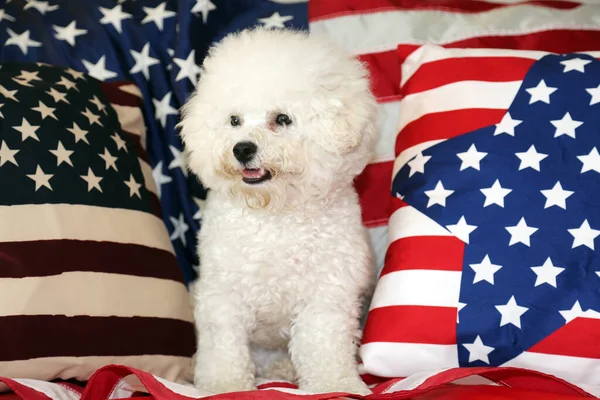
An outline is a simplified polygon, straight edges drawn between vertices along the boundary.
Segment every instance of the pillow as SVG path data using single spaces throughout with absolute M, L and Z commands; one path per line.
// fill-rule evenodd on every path
M 15 378 L 87 380 L 96 369 L 109 364 L 125 364 L 173 381 L 184 381 L 187 377 L 195 339 L 189 300 L 161 212 L 145 149 L 145 139 L 139 91 L 129 83 L 106 84 L 74 70 L 35 64 L 3 63 L 0 69 L 0 245 L 0 376 Z
M 369 312 L 361 349 L 364 372 L 383 377 L 411 375 L 425 370 L 477 366 L 515 366 L 542 371 L 582 385 L 600 385 L 600 258 L 596 250 L 600 247 L 600 203 L 596 194 L 600 192 L 600 61 L 595 59 L 600 53 L 558 55 L 533 51 L 481 49 L 449 49 L 427 44 L 411 53 L 402 66 L 402 96 L 392 191 L 396 196 L 390 223 L 390 245 Z M 399 52 L 405 56 L 406 48 L 400 45 Z

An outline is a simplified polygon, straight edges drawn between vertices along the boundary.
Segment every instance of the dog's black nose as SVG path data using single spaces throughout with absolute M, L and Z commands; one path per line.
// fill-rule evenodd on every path
M 252 160 L 258 149 L 256 145 L 252 142 L 246 141 L 238 142 L 233 148 L 233 152 L 235 157 L 238 161 L 242 163 L 246 163 Z

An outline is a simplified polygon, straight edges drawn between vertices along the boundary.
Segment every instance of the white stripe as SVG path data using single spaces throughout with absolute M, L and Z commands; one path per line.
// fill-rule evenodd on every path
M 388 11 L 346 15 L 310 22 L 310 31 L 325 34 L 348 50 L 355 54 L 365 54 L 396 49 L 398 44 L 423 44 L 427 43 L 444 44 L 481 36 L 519 35 L 553 29 L 581 29 L 598 30 L 598 6 L 585 5 L 569 10 L 560 10 L 525 4 L 512 7 L 500 8 L 485 12 L 475 13 L 459 13 L 451 11 L 431 10 L 410 10 Z
M 31 205 L 0 206 L 0 242 L 12 242 L 67 239 L 89 241 L 104 241 L 120 243 L 131 243 L 167 251 L 174 254 L 174 250 L 165 226 L 162 220 L 151 214 L 139 211 L 126 209 L 117 209 L 92 206 L 64 204 L 49 204 Z
M 407 377 L 421 371 L 437 370 L 458 367 L 457 345 L 440 345 L 409 343 L 377 342 L 363 344 L 360 349 L 360 357 L 363 362 L 365 371 L 369 374 L 386 378 Z
M 447 370 L 446 368 L 441 370 L 431 370 L 414 373 L 389 387 L 382 393 L 393 393 L 397 392 L 414 390 L 425 382 L 426 380 Z
M 408 162 L 416 155 L 432 146 L 445 141 L 443 140 L 434 140 L 420 143 L 404 150 L 400 154 L 396 159 L 394 163 L 392 178 L 393 180 L 396 175 L 402 168 Z
M 410 237 L 425 236 L 453 236 L 450 232 L 432 219 L 411 206 L 408 206 L 397 209 L 391 216 L 388 224 L 389 236 L 389 244 L 399 239 Z
M 413 270 L 404 270 L 391 272 L 380 277 L 371 302 L 370 310 L 383 307 L 404 305 L 415 306 L 452 307 L 457 307 L 462 273 L 458 271 L 451 271 L 417 269 Z
M 138 157 L 138 162 L 139 162 L 142 173 L 144 177 L 144 184 L 146 189 L 153 194 L 158 195 L 158 192 L 155 180 L 154 181 L 152 167 L 145 161 L 139 158 Z
M 391 161 L 395 159 L 395 142 L 398 131 L 398 120 L 400 112 L 400 101 L 382 102 L 378 104 L 379 120 L 379 132 L 380 136 L 375 149 L 375 156 L 371 163 L 378 162 Z
M 110 104 L 116 112 L 122 129 L 130 133 L 140 136 L 141 144 L 144 149 L 146 148 L 146 130 L 142 113 L 140 108 L 138 107 L 125 106 L 116 104 Z
M 194 398 L 200 398 L 210 396 L 215 394 L 208 391 L 198 389 L 192 385 L 184 385 L 166 380 L 155 375 L 154 378 L 168 389 L 173 392 L 183 396 Z
M 39 392 L 47 396 L 53 400 L 78 400 L 82 397 L 73 390 L 67 388 L 61 385 L 56 384 L 39 380 L 29 379 L 14 379 L 14 381 Z

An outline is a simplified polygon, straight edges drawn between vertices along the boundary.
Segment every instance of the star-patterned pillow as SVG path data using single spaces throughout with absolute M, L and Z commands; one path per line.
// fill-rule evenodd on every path
M 129 83 L 104 83 L 74 70 L 38 64 L 3 63 L 0 69 L 0 327 L 3 333 L 0 343 L 0 376 L 49 380 L 59 378 L 85 380 L 100 367 L 114 363 L 142 369 L 169 380 L 183 381 L 188 378 L 190 360 L 194 350 L 194 330 L 187 292 L 161 213 L 157 193 L 145 148 L 145 135 L 139 90 Z
M 581 385 L 600 385 L 600 257 L 597 250 L 600 245 L 600 69 L 597 52 L 560 55 L 534 51 L 479 49 L 447 49 L 427 44 L 409 54 L 402 66 L 402 93 L 396 163 L 392 188 L 395 210 L 390 220 L 390 247 L 372 302 L 360 352 L 366 370 L 378 376 L 407 376 L 426 370 L 463 366 L 518 366 L 548 373 Z

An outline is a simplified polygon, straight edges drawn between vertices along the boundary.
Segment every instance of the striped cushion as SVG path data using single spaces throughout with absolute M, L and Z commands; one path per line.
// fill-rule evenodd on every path
M 180 381 L 186 378 L 194 348 L 194 330 L 188 296 L 166 228 L 163 223 L 157 193 L 145 148 L 145 134 L 139 89 L 128 83 L 103 83 L 77 72 L 47 65 L 4 63 L 0 70 L 0 228 L 0 376 L 51 380 L 56 378 L 85 380 L 97 369 L 108 364 L 125 364 L 148 371 L 166 379 Z

